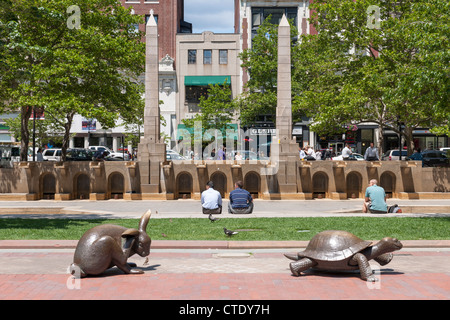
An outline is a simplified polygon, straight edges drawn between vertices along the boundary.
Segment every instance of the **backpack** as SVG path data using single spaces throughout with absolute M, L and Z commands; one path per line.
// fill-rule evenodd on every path
M 396 204 L 394 205 L 389 207 L 388 209 L 388 213 L 402 213 L 402 211 L 398 205 Z

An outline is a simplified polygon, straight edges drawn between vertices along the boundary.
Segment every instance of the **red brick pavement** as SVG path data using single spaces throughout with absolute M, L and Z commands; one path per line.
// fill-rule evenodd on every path
M 71 279 L 69 275 L 39 274 L 0 274 L 0 300 L 17 300 L 94 300 L 148 299 L 169 300 L 296 300 L 302 299 L 323 300 L 335 299 L 390 300 L 417 300 L 446 300 L 450 298 L 450 274 L 436 273 L 402 274 L 383 274 L 380 283 L 369 284 L 354 276 L 344 276 L 308 275 L 297 278 L 286 273 L 256 274 L 196 273 L 164 274 L 155 274 L 148 273 L 141 275 L 118 275 L 76 280 Z M 78 287 L 74 281 L 80 281 Z

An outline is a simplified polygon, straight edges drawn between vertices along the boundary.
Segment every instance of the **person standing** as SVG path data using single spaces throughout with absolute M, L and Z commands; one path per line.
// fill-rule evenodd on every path
M 307 146 L 306 155 L 306 160 L 316 160 L 316 155 L 313 148 L 309 145 Z
M 217 160 L 225 160 L 225 154 L 224 147 L 221 147 L 218 152 L 217 154 L 218 156 Z
M 206 185 L 206 190 L 202 192 L 201 196 L 202 212 L 205 214 L 221 214 L 222 210 L 222 198 L 220 192 L 214 190 L 214 185 L 212 181 L 208 181 Z
M 299 154 L 300 160 L 304 160 L 306 156 L 306 154 L 304 150 L 304 148 L 300 148 L 299 146 Z
M 369 148 L 367 148 L 365 153 L 364 158 L 367 161 L 377 161 L 379 160 L 378 149 L 375 147 L 373 142 L 371 142 Z
M 43 149 L 39 148 L 36 155 L 36 161 L 40 162 L 43 161 L 44 161 L 42 150 Z

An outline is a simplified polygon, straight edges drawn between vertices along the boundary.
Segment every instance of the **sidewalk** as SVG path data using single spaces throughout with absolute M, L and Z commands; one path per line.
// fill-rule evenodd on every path
M 25 214 L 35 217 L 43 217 L 48 216 L 66 218 L 138 218 L 149 209 L 153 211 L 152 218 L 200 218 L 204 217 L 200 209 L 200 201 L 187 199 L 189 200 L 166 200 L 162 201 L 152 200 L 141 200 L 137 201 L 117 200 L 94 201 L 84 200 L 58 201 L 49 200 L 29 201 L 25 202 L 19 201 L 0 201 L 0 217 L 19 217 Z M 398 204 L 403 210 L 402 214 L 375 215 L 362 213 L 362 199 L 336 200 L 326 199 L 304 200 L 265 200 L 255 199 L 255 208 L 253 213 L 249 215 L 233 215 L 226 213 L 226 209 L 223 210 L 222 216 L 236 218 L 273 217 L 342 216 L 368 216 L 387 217 L 412 215 L 416 216 L 425 215 L 441 215 L 450 216 L 450 199 L 430 200 L 409 200 L 391 199 L 387 200 L 388 205 Z M 223 200 L 223 208 L 227 208 L 229 200 Z
M 129 262 L 135 262 L 145 273 L 140 275 L 126 275 L 116 268 L 109 269 L 102 276 L 74 279 L 68 274 L 67 269 L 73 258 L 74 249 L 0 249 L 0 300 L 26 300 L 30 299 L 71 300 L 115 300 L 122 299 L 169 300 L 175 303 L 168 312 L 173 312 L 178 300 L 203 300 L 202 305 L 208 305 L 207 300 L 223 300 L 227 304 L 240 304 L 239 300 L 244 300 L 248 303 L 261 304 L 258 300 L 301 300 L 305 299 L 334 300 L 450 300 L 450 248 L 404 248 L 394 254 L 394 258 L 388 265 L 381 267 L 371 260 L 372 269 L 381 281 L 374 283 L 368 283 L 360 279 L 358 272 L 346 273 L 329 273 L 308 271 L 299 277 L 292 276 L 289 267 L 290 261 L 281 254 L 297 252 L 299 248 L 243 249 L 220 249 L 211 247 L 207 249 L 192 249 L 192 244 L 183 246 L 183 241 L 177 242 L 179 246 L 164 249 L 155 241 L 150 254 L 148 264 L 139 256 L 130 257 Z
M 394 253 L 394 260 L 383 268 L 371 260 L 372 269 L 381 282 L 369 283 L 361 280 L 358 273 L 335 274 L 309 271 L 298 277 L 291 276 L 289 261 L 282 253 L 296 253 L 306 246 L 309 241 L 193 241 L 153 240 L 148 264 L 144 266 L 144 258 L 135 255 L 128 260 L 144 270 L 143 275 L 125 275 L 115 267 L 101 276 L 74 280 L 67 272 L 78 240 L 0 240 L 0 300 L 49 299 L 85 300 L 136 299 L 177 301 L 192 300 L 224 300 L 225 305 L 238 304 L 235 300 L 255 300 L 254 304 L 261 304 L 256 300 L 300 300 L 305 299 L 336 300 L 427 300 L 431 299 L 450 300 L 450 240 L 410 240 L 402 241 L 404 248 Z M 139 218 L 147 209 L 152 209 L 152 218 L 192 217 L 205 218 L 198 210 L 199 202 L 191 200 L 169 201 L 133 201 L 112 200 L 95 202 L 85 201 L 66 201 L 0 202 L 0 219 L 9 217 L 110 218 Z M 249 217 L 358 216 L 362 215 L 377 218 L 392 218 L 393 214 L 377 215 L 357 213 L 360 207 L 360 200 L 333 201 L 329 200 L 279 201 L 255 200 L 257 210 L 252 215 L 234 215 L 223 213 L 221 217 L 234 218 Z M 450 200 L 400 201 L 389 199 L 389 204 L 397 203 L 403 207 L 414 205 L 424 212 L 402 214 L 399 216 L 450 216 Z M 229 315 L 223 305 L 215 311 L 217 315 Z M 286 312 L 271 305 L 272 315 L 278 310 L 280 316 Z M 172 313 L 180 311 L 181 305 L 176 305 L 167 311 Z

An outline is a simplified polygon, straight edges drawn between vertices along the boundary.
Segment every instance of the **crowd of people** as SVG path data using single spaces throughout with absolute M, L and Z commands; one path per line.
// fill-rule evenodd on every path
M 308 161 L 315 160 L 326 160 L 328 159 L 330 160 L 337 155 L 332 147 L 323 149 L 314 149 L 311 145 L 307 145 L 303 147 L 299 147 L 299 154 L 300 160 L 304 160 Z M 374 147 L 373 141 L 366 150 L 364 155 L 364 159 L 368 161 L 376 161 L 380 160 L 378 148 Z M 347 142 L 341 152 L 343 160 L 349 159 L 353 156 L 353 152 Z

